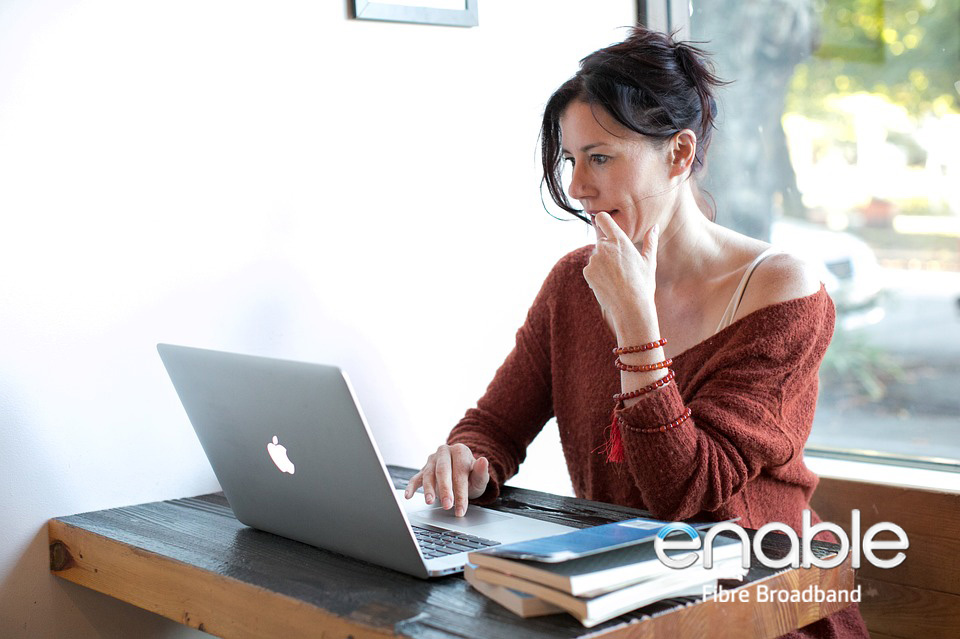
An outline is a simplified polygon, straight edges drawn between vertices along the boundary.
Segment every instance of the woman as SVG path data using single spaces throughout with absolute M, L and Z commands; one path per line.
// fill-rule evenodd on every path
M 711 222 L 702 212 L 694 178 L 703 167 L 716 109 L 712 91 L 720 83 L 705 64 L 701 51 L 657 32 L 637 27 L 626 41 L 596 52 L 582 60 L 580 71 L 553 94 L 546 107 L 541 130 L 544 180 L 556 204 L 594 225 L 598 242 L 564 256 L 548 276 L 517 335 L 516 344 L 485 393 L 409 483 L 407 497 L 422 485 L 426 500 L 463 515 L 469 499 L 481 504 L 495 499 L 503 482 L 515 474 L 527 447 L 548 419 L 555 416 L 575 493 L 579 497 L 645 509 L 663 520 L 740 518 L 740 525 L 755 528 L 780 520 L 800 532 L 802 516 L 818 480 L 801 459 L 816 404 L 818 367 L 833 333 L 835 307 L 811 269 L 798 259 Z M 855 606 L 804 628 L 798 636 L 867 637 L 866 629 Z M 570 164 L 569 196 L 579 201 L 582 211 L 572 206 L 562 188 L 563 161 Z

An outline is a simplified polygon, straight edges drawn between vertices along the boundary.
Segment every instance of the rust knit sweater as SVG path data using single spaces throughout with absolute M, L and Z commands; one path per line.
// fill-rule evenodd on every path
M 773 520 L 786 523 L 801 533 L 801 516 L 819 480 L 803 463 L 802 451 L 811 428 L 817 395 L 819 365 L 832 336 L 835 316 L 833 304 L 823 288 L 816 294 L 759 309 L 673 358 L 675 381 L 644 396 L 637 404 L 618 412 L 626 460 L 611 464 L 602 452 L 613 407 L 612 395 L 620 391 L 620 377 L 610 352 L 618 345 L 583 274 L 593 246 L 586 246 L 563 257 L 549 274 L 517 334 L 515 346 L 480 400 L 451 431 L 448 443 L 465 443 L 475 455 L 489 458 L 491 481 L 478 503 L 487 503 L 498 497 L 500 485 L 515 474 L 529 444 L 551 417 L 556 417 L 567 467 L 577 497 L 649 510 L 657 518 L 669 520 L 740 518 L 739 525 L 755 529 Z M 868 637 L 856 605 L 788 636 L 795 637 Z M 642 433 L 637 429 L 666 424 L 690 408 L 693 416 L 684 425 L 658 434 Z

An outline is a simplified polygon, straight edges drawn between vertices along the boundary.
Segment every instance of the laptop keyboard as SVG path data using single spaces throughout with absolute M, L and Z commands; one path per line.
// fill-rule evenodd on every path
M 414 525 L 412 527 L 417 541 L 425 558 L 429 559 L 464 552 L 469 552 L 487 547 L 499 545 L 499 542 L 459 532 L 439 529 L 430 529 Z

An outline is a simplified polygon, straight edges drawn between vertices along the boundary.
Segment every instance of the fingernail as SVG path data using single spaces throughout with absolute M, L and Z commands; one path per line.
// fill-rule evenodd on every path
M 659 224 L 655 224 L 653 227 L 653 232 L 654 234 L 658 234 L 660 229 L 659 228 Z
M 453 500 L 450 498 L 443 498 L 442 503 L 443 509 L 450 509 L 453 505 Z
M 428 505 L 433 503 L 434 499 L 433 495 L 429 493 L 425 495 L 425 501 Z
M 456 512 L 456 516 L 463 516 L 465 512 L 465 508 L 461 506 L 457 508 Z

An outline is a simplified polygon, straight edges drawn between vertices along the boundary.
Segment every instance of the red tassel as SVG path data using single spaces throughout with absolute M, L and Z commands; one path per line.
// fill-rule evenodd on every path
M 610 432 L 606 446 L 607 452 L 607 458 L 608 462 L 619 463 L 624 461 L 624 450 L 617 412 L 618 407 L 615 407 L 612 414 L 611 419 Z

